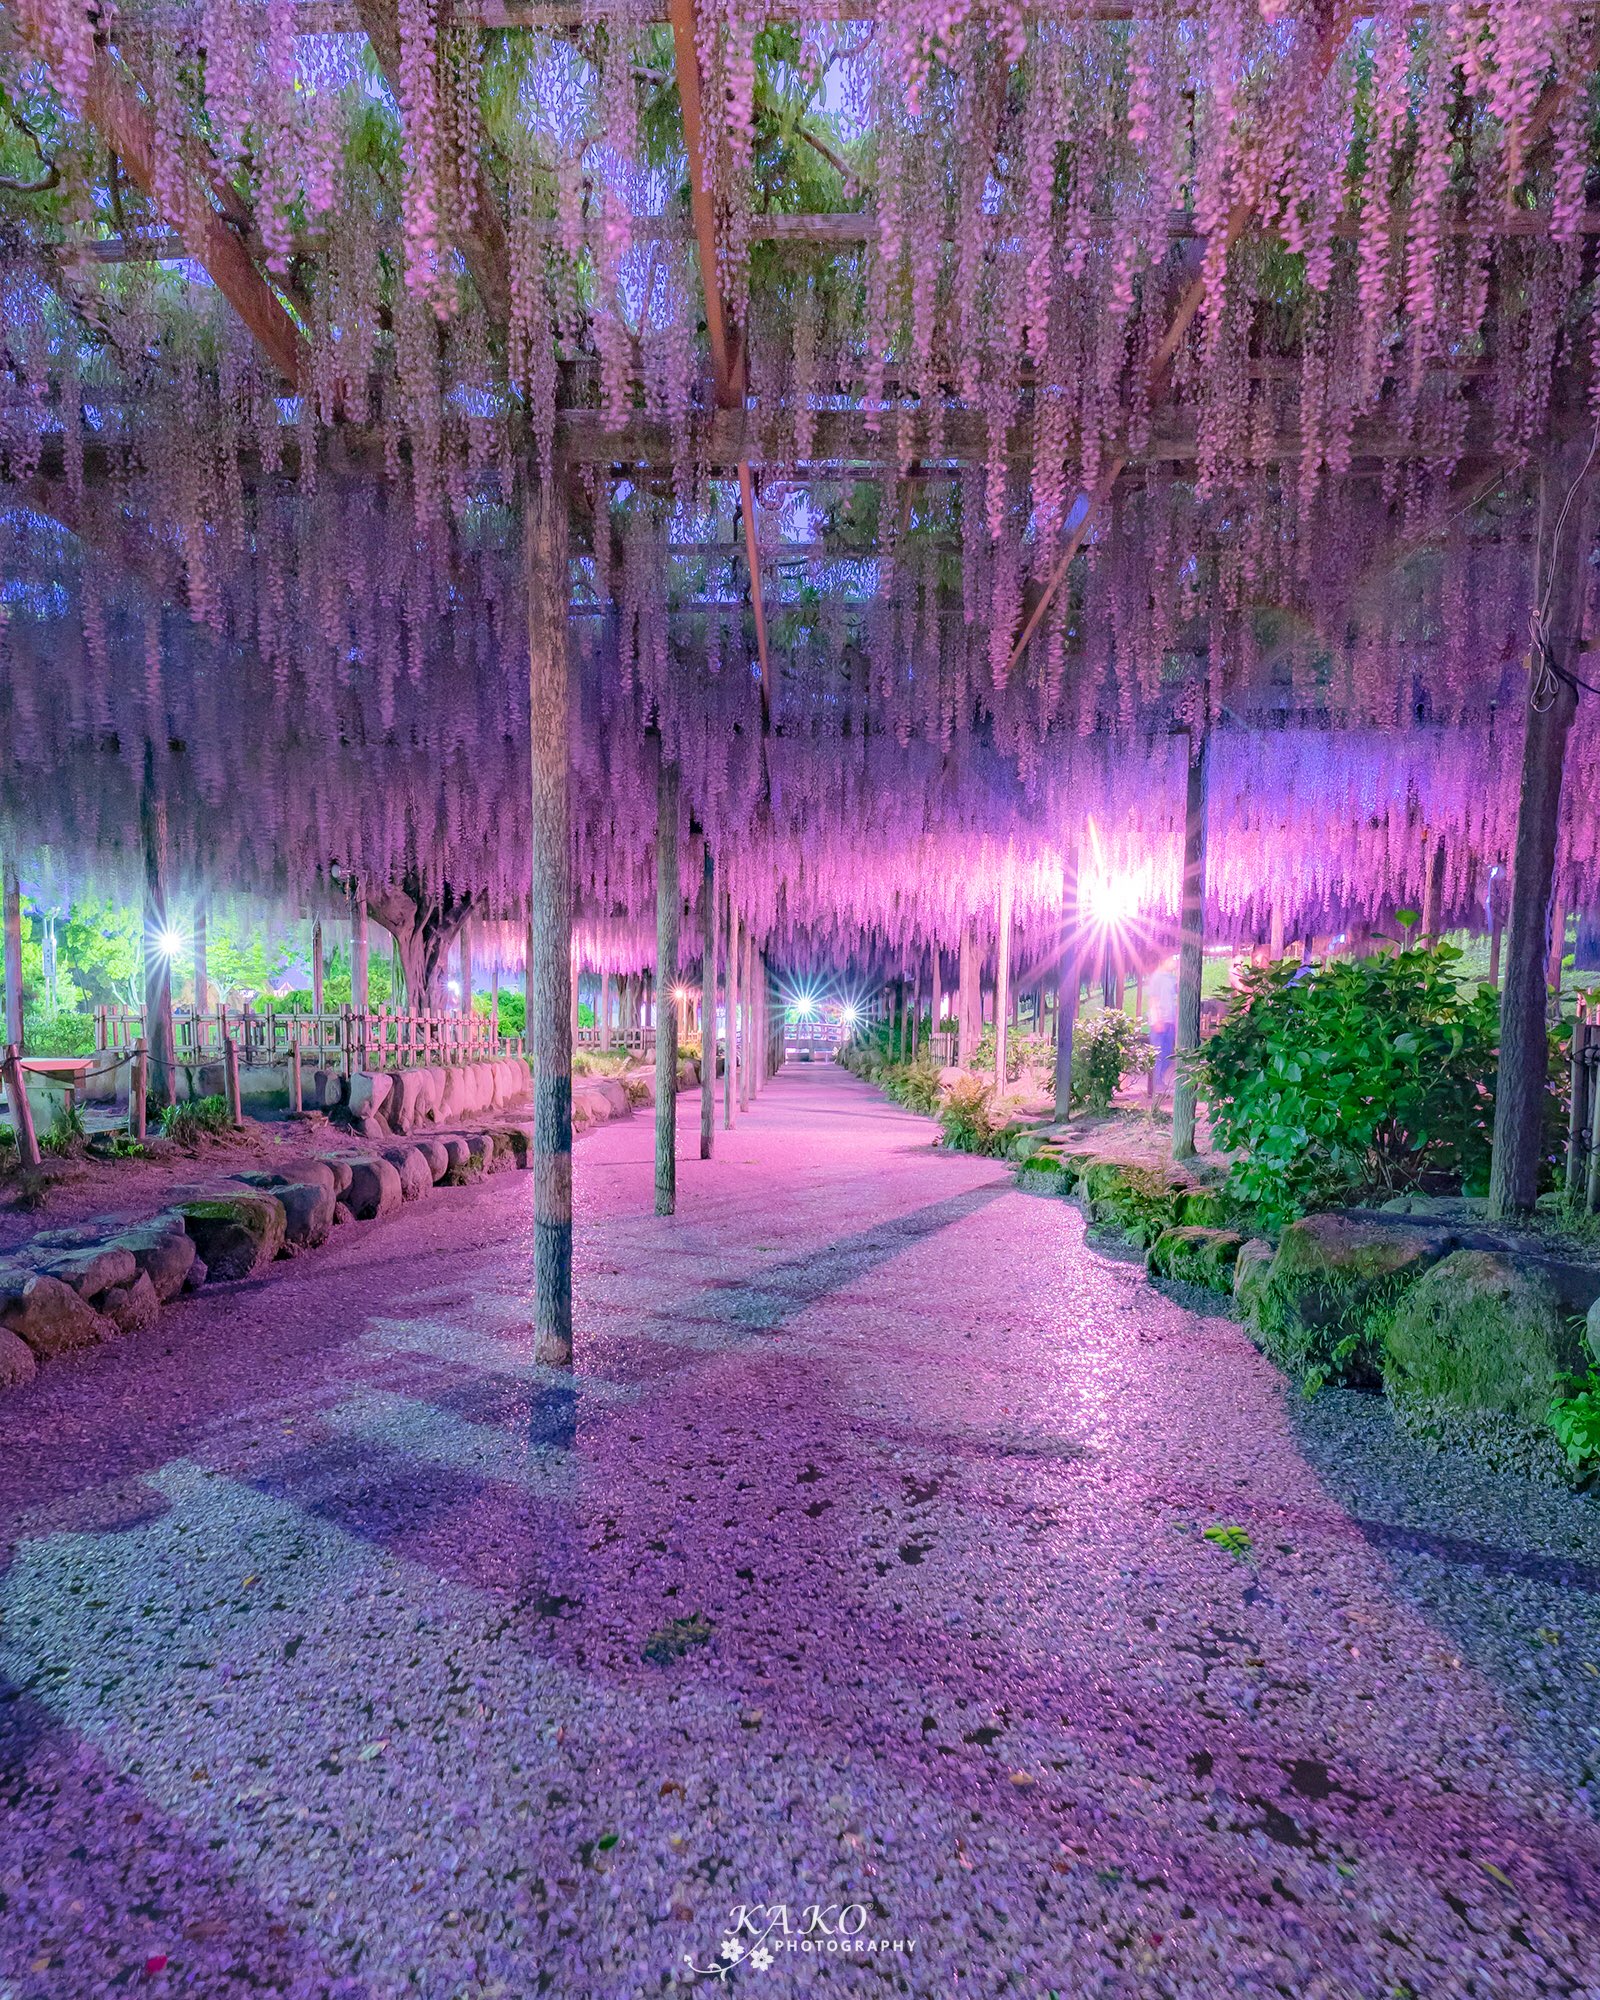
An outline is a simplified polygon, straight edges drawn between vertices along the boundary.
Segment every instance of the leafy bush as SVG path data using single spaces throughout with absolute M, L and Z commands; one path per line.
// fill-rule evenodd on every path
M 939 1068 L 927 1056 L 920 1056 L 912 1062 L 894 1065 L 880 1072 L 878 1079 L 891 1097 L 909 1109 L 926 1116 L 935 1115 L 940 1109 Z
M 1053 1077 L 1055 1047 L 1051 1039 L 1012 1032 L 1007 1039 L 1007 1082 L 1016 1082 L 1026 1068 L 1047 1081 Z M 995 1069 L 996 1047 L 995 1029 L 992 1024 L 983 1031 L 967 1066 L 975 1073 L 992 1079 Z
M 219 1095 L 211 1095 L 164 1107 L 160 1116 L 160 1128 L 162 1136 L 180 1145 L 192 1146 L 202 1134 L 220 1132 L 228 1129 L 231 1123 L 225 1098 Z
M 32 1017 L 27 1023 L 25 1047 L 27 1054 L 86 1056 L 94 1053 L 94 1024 L 92 1016 L 75 1012 L 61 1011 Z
M 60 1157 L 67 1157 L 77 1150 L 86 1137 L 86 1129 L 82 1113 L 75 1104 L 70 1104 L 64 1100 L 60 1103 L 50 1126 L 39 1140 L 41 1151 Z
M 1074 1032 L 1072 1051 L 1072 1107 L 1098 1111 L 1106 1111 L 1125 1074 L 1144 1074 L 1153 1067 L 1155 1050 L 1142 1024 L 1119 1009 L 1106 1009 L 1080 1023 Z
M 1290 959 L 1245 973 L 1240 994 L 1193 1064 L 1220 1146 L 1243 1153 L 1230 1172 L 1229 1191 L 1273 1223 L 1319 1207 L 1449 1183 L 1474 1188 L 1487 1181 L 1499 1023 L 1496 995 L 1486 987 L 1466 996 L 1453 975 L 1460 951 L 1442 943 L 1307 968 Z
M 1570 1377 L 1561 1385 L 1566 1392 L 1551 1403 L 1548 1415 L 1549 1426 L 1565 1455 L 1568 1466 L 1575 1474 L 1588 1475 L 1600 1469 L 1600 1373 L 1592 1370 L 1587 1378 Z
M 949 1091 L 939 1115 L 944 1144 L 954 1149 L 981 1154 L 992 1153 L 996 1136 L 990 1125 L 988 1115 L 991 1091 L 976 1075 L 959 1079 Z

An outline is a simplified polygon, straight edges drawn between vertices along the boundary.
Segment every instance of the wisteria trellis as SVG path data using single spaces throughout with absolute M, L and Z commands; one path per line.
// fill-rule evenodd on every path
M 146 739 L 170 771 L 183 867 L 271 887 L 446 873 L 506 915 L 527 898 L 526 738 L 517 481 L 558 473 L 573 486 L 578 885 L 596 931 L 645 957 L 654 805 L 645 730 L 681 757 L 685 799 L 760 924 L 797 937 L 943 942 L 990 897 L 1002 853 L 1026 853 L 1018 915 L 1044 942 L 1084 818 L 1171 906 L 1181 785 L 1171 729 L 1204 722 L 1216 732 L 1211 916 L 1225 931 L 1353 917 L 1415 892 L 1428 837 L 1447 839 L 1449 893 L 1464 908 L 1508 849 L 1538 453 L 1595 414 L 1592 171 L 1599 13 L 1571 0 L 1283 4 L 783 6 L 696 0 L 719 283 L 747 344 L 748 409 L 714 407 L 670 31 L 648 0 L 448 7 L 393 0 L 13 0 L 3 9 L 0 278 L 4 288 L 5 820 L 20 839 L 65 844 L 112 872 L 133 841 Z M 289 330 L 287 354 L 264 347 L 202 270 L 201 213 L 224 217 Z M 731 464 L 752 461 L 773 668 L 762 704 Z M 1584 716 L 1562 854 L 1569 884 L 1593 871 L 1600 736 Z M 95 123 L 108 71 L 149 111 L 147 188 Z M 1092 493 L 1122 467 L 1025 651 L 1016 643 Z M 398 52 L 388 79 L 363 28 Z

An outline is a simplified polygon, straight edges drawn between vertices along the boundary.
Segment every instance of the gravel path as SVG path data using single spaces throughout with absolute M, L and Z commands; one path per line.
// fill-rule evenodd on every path
M 1369 1402 L 1333 1397 L 1296 1409 L 1232 1322 L 1191 1312 L 1086 1245 L 1067 1204 L 1017 1194 L 994 1164 L 930 1151 L 930 1127 L 829 1068 L 782 1075 L 708 1165 L 684 1158 L 677 1219 L 649 1214 L 649 1121 L 602 1128 L 579 1146 L 579 1373 L 567 1380 L 528 1359 L 529 1180 L 510 1175 L 337 1240 L 294 1272 L 185 1304 L 145 1341 L 54 1364 L 0 1412 L 0 1514 L 4 1515 L 0 1994 L 11 2000 L 110 1993 L 607 2000 L 717 1984 L 720 1944 L 734 1935 L 729 1991 L 1007 1995 L 1600 1996 L 1600 1849 L 1584 1792 L 1600 1741 L 1600 1542 L 1593 1507 L 1418 1458 Z M 1248 1549 L 1205 1540 L 1206 1527 L 1242 1528 Z

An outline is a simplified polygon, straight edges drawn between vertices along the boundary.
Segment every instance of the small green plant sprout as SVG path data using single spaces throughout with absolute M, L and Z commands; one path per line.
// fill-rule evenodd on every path
M 85 1138 L 86 1130 L 83 1115 L 76 1105 L 62 1100 L 50 1126 L 39 1142 L 44 1152 L 60 1157 L 68 1157 Z
M 1246 1560 L 1251 1556 L 1252 1540 L 1247 1531 L 1239 1525 L 1218 1523 L 1208 1526 L 1203 1532 L 1203 1538 L 1225 1552 Z
M 217 1133 L 227 1130 L 231 1122 L 226 1101 L 221 1095 L 212 1095 L 166 1106 L 161 1114 L 161 1132 L 163 1137 L 180 1145 L 192 1146 L 203 1133 Z

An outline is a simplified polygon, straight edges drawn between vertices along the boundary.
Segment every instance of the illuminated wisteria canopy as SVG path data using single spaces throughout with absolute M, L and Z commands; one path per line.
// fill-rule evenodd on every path
M 1445 906 L 1469 913 L 1511 846 L 1541 455 L 1592 424 L 1595 8 L 1565 0 L 1353 6 L 1306 0 L 755 6 L 744 0 L 435 4 L 412 0 L 6 0 L 0 124 L 5 626 L 0 840 L 94 877 L 132 879 L 143 790 L 166 796 L 179 882 L 316 899 L 351 877 L 378 893 L 411 882 L 519 920 L 529 900 L 529 680 L 524 502 L 533 482 L 558 485 L 568 503 L 577 918 L 592 962 L 643 963 L 654 892 L 657 755 L 680 765 L 685 885 L 697 882 L 701 833 L 758 930 L 792 953 L 950 945 L 1014 867 L 1022 958 L 1049 939 L 1069 858 L 1091 834 L 1159 911 L 1176 907 L 1189 735 L 1211 740 L 1210 930 L 1242 938 L 1370 920 L 1419 894 L 1425 856 L 1443 851 Z M 1558 878 L 1570 884 L 1597 861 L 1600 734 L 1585 703 L 1570 755 Z

